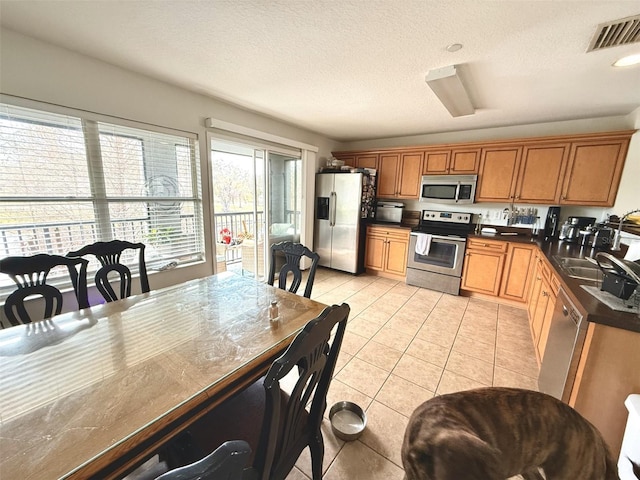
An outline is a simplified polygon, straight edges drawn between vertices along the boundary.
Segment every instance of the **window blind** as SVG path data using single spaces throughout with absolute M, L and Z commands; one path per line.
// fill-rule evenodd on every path
M 203 259 L 204 253 L 202 207 L 197 142 L 193 137 L 145 128 L 106 122 L 87 117 L 67 115 L 0 103 L 0 257 L 44 253 L 63 255 L 90 243 L 115 239 L 146 243 L 147 264 L 150 269 L 161 268 L 171 262 L 183 263 Z

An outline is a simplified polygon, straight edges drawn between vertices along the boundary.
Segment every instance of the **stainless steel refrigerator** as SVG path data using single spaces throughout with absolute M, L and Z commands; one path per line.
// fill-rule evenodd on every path
M 374 216 L 375 188 L 375 172 L 369 173 L 348 173 L 318 173 L 316 177 L 316 204 L 314 238 L 314 249 L 320 256 L 319 265 L 351 273 L 362 273 L 364 269 L 364 242 L 366 226 L 365 221 Z

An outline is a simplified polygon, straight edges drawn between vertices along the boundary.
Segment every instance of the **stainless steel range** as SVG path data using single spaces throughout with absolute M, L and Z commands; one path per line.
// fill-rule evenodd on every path
M 406 284 L 413 285 L 455 295 L 459 294 L 467 236 L 472 231 L 472 213 L 466 213 L 428 210 L 423 210 L 419 225 L 412 230 L 410 238 L 407 266 Z

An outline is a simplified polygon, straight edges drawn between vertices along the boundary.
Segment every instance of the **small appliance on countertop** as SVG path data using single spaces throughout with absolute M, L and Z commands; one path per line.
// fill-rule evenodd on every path
M 550 206 L 547 212 L 547 216 L 545 222 L 543 236 L 544 241 L 547 241 L 555 239 L 558 237 L 560 226 L 560 206 Z
M 383 201 L 378 201 L 376 206 L 375 219 L 376 222 L 399 224 L 402 222 L 402 218 L 405 205 L 401 202 Z
M 559 240 L 561 240 L 569 243 L 573 243 L 578 241 L 581 235 L 581 231 L 585 231 L 587 227 L 594 225 L 596 221 L 596 217 L 570 216 L 560 229 Z

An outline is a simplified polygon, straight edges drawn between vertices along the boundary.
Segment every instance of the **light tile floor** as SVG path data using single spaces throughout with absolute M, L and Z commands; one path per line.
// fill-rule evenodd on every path
M 357 441 L 345 442 L 334 437 L 327 418 L 323 426 L 325 453 L 323 467 L 325 480 L 401 480 L 404 476 L 400 455 L 402 440 L 409 417 L 416 407 L 434 395 L 483 386 L 506 386 L 536 389 L 538 370 L 528 324 L 526 310 L 472 298 L 454 296 L 406 285 L 402 282 L 366 275 L 355 276 L 320 267 L 315 277 L 312 298 L 326 304 L 349 303 L 351 311 L 337 367 L 328 395 L 328 407 L 341 400 L 353 401 L 366 410 L 369 421 L 363 434 Z M 307 448 L 302 455 L 287 480 L 306 480 L 311 478 L 310 455 Z

